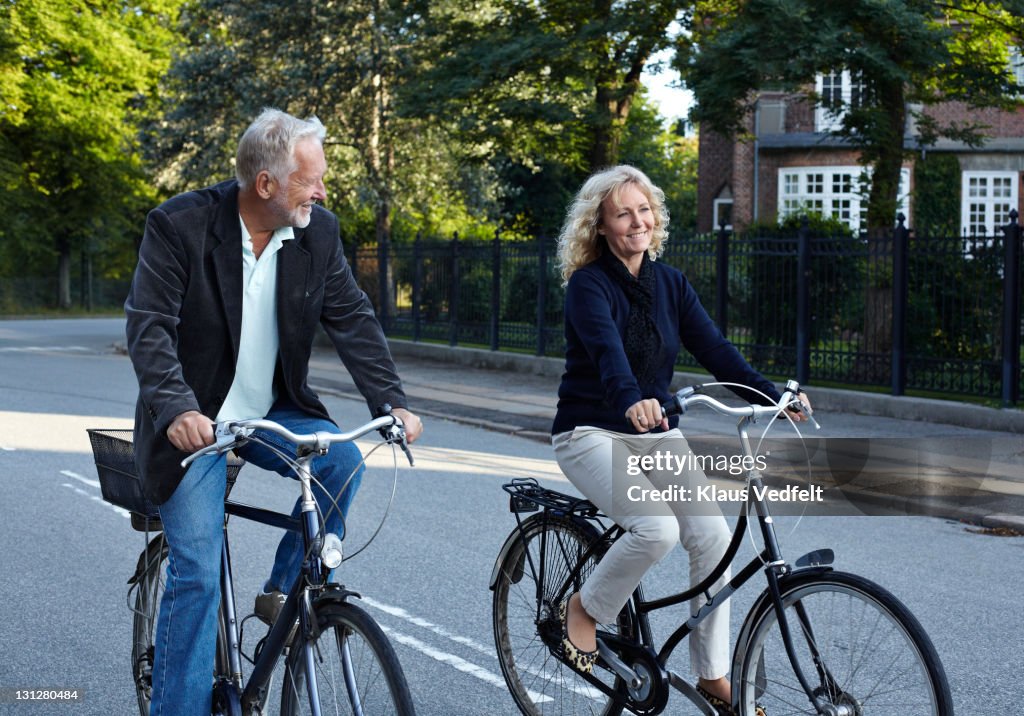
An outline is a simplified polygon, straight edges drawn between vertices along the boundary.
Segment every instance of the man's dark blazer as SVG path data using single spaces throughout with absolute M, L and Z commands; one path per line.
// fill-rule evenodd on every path
M 134 420 L 136 461 L 146 496 L 157 505 L 169 499 L 183 476 L 180 460 L 186 455 L 172 447 L 165 432 L 176 416 L 193 409 L 213 419 L 217 415 L 232 383 L 239 346 L 242 311 L 242 243 L 238 205 L 238 184 L 234 180 L 172 198 L 149 213 L 139 253 L 139 260 L 126 304 L 128 349 L 141 387 Z M 277 256 L 277 318 L 280 343 L 277 371 L 279 398 L 287 398 L 309 414 L 328 419 L 327 410 L 307 384 L 308 364 L 318 322 L 322 325 L 372 411 L 387 403 L 397 408 L 407 405 L 386 341 L 366 294 L 359 289 L 342 252 L 336 216 L 314 205 L 310 224 L 304 229 L 294 228 L 295 239 L 285 241 Z

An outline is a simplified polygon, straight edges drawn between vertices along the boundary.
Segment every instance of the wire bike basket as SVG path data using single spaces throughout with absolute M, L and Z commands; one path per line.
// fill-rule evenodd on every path
M 132 515 L 132 527 L 141 531 L 154 531 L 160 529 L 158 508 L 143 493 L 134 458 L 133 429 L 86 429 L 89 435 L 103 499 L 109 503 L 129 511 Z M 227 493 L 231 490 L 244 461 L 229 455 L 227 467 Z

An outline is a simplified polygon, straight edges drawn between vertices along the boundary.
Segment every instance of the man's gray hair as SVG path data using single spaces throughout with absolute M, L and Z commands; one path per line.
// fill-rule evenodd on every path
M 294 158 L 294 150 L 297 142 L 310 137 L 316 138 L 322 145 L 326 135 L 326 129 L 316 116 L 303 120 L 273 108 L 266 108 L 247 128 L 238 145 L 236 156 L 236 175 L 241 188 L 245 189 L 253 185 L 258 174 L 265 170 L 280 182 L 284 182 L 297 165 Z

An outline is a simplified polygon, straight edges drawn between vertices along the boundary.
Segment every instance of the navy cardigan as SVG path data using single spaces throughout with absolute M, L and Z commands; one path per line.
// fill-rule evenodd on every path
M 625 417 L 626 409 L 642 399 L 655 398 L 662 402 L 669 399 L 675 360 L 682 344 L 717 380 L 737 383 L 758 389 L 776 401 L 781 397 L 775 386 L 751 367 L 735 347 L 721 333 L 701 304 L 695 291 L 680 271 L 658 262 L 652 262 L 656 279 L 654 315 L 661 340 L 661 353 L 655 379 L 650 385 L 640 385 L 631 370 L 623 346 L 629 302 L 622 288 L 595 261 L 575 271 L 568 282 L 565 298 L 566 361 L 552 433 L 557 434 L 585 425 L 631 434 L 637 434 Z M 765 404 L 766 400 L 748 390 L 736 389 L 737 394 L 750 401 Z M 671 418 L 670 427 L 677 426 L 678 418 Z

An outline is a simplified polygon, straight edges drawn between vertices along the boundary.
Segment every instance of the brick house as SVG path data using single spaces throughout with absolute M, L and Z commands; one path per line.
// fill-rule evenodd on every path
M 723 223 L 740 231 L 755 221 L 771 221 L 786 213 L 810 210 L 837 217 L 854 228 L 862 227 L 865 213 L 860 185 L 863 169 L 858 163 L 859 152 L 826 132 L 838 123 L 837 117 L 802 94 L 762 91 L 758 96 L 757 109 L 746 121 L 752 140 L 738 141 L 713 132 L 700 132 L 697 210 L 697 231 L 707 232 Z M 1022 212 L 1024 164 L 1024 105 L 1013 111 L 977 110 L 955 101 L 929 107 L 927 112 L 945 125 L 951 121 L 987 124 L 985 145 L 975 148 L 945 139 L 925 149 L 919 148 L 913 124 L 909 121 L 904 146 L 913 151 L 904 162 L 900 190 L 900 209 L 908 218 L 908 226 L 913 226 L 914 163 L 924 153 L 945 153 L 955 156 L 960 166 L 960 231 L 965 234 L 991 235 L 997 227 L 1007 224 L 1011 208 Z M 845 71 L 817 77 L 816 91 L 819 96 L 841 98 L 847 103 L 856 104 L 860 90 Z M 1019 82 L 1024 82 L 1024 60 L 1016 54 L 1013 66 Z

